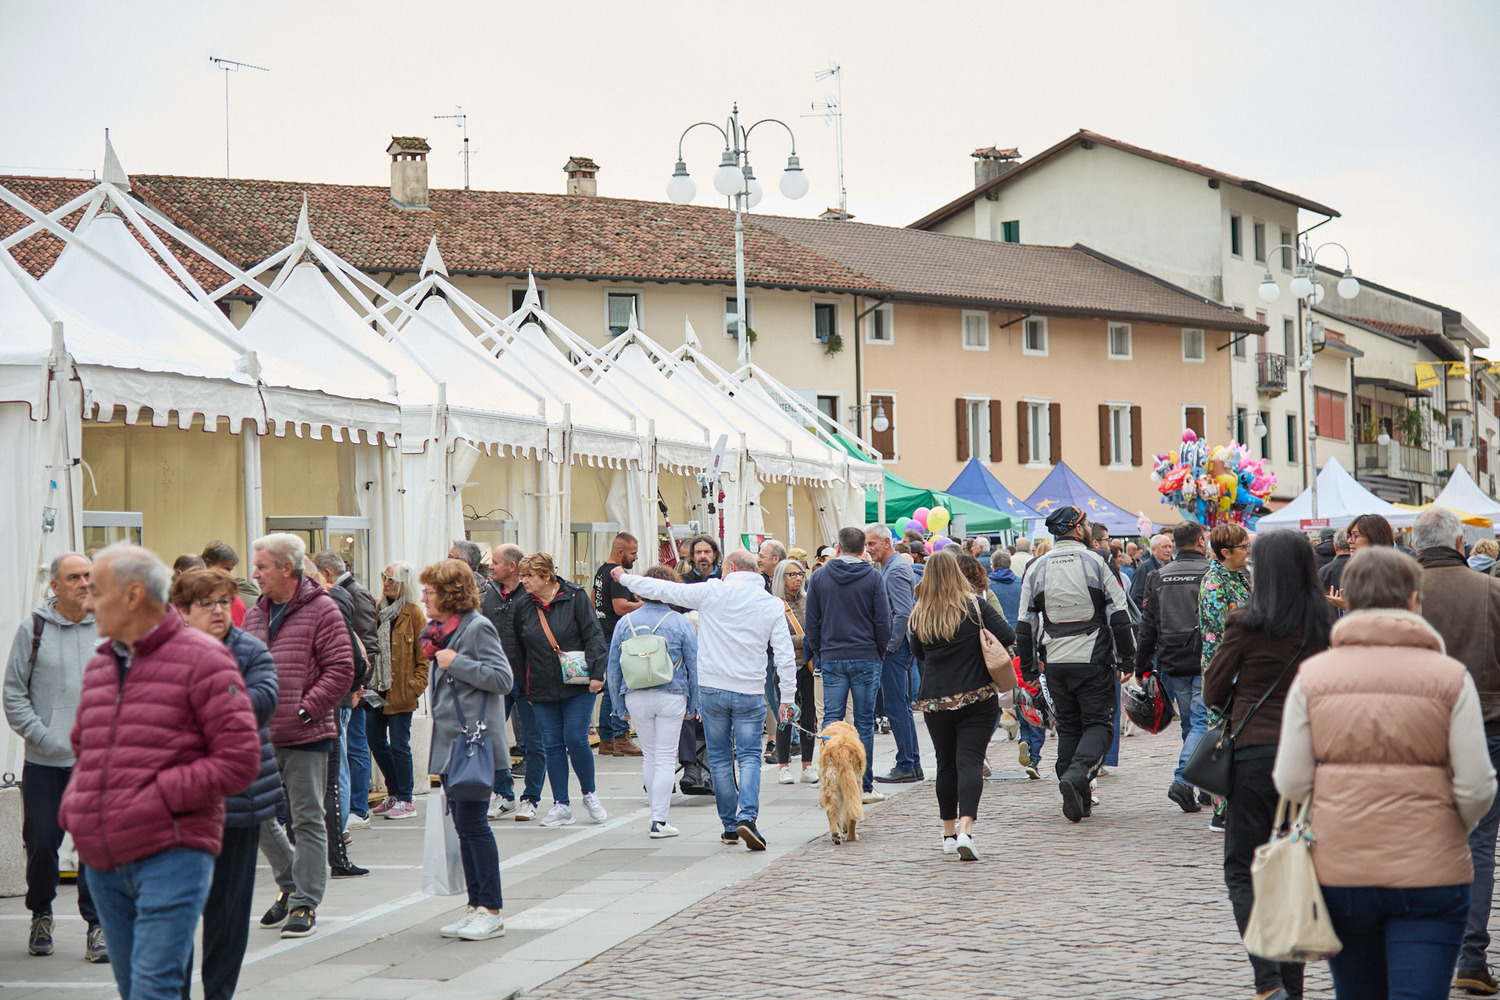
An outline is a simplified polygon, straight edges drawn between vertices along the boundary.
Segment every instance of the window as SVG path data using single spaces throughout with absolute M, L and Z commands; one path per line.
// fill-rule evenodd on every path
M 1205 435 L 1206 423 L 1206 408 L 1200 404 L 1184 405 L 1183 412 L 1183 424 L 1185 428 L 1193 430 L 1199 439 L 1203 439 Z
M 816 398 L 816 406 L 817 410 L 832 421 L 836 422 L 840 420 L 840 395 L 825 395 L 819 394 Z
M 511 286 L 510 294 L 511 312 L 518 312 L 523 306 L 527 290 L 526 286 Z M 538 288 L 538 302 L 542 311 L 548 311 L 548 290 L 544 288 Z
M 889 304 L 883 304 L 873 309 L 866 317 L 866 339 L 868 343 L 892 344 L 894 339 L 893 330 L 893 307 Z
M 1266 225 L 1261 222 L 1255 222 L 1253 226 L 1254 258 L 1257 263 L 1265 263 L 1267 250 L 1266 237 Z
M 1259 457 L 1263 459 L 1270 459 L 1271 455 L 1270 444 L 1272 436 L 1269 432 L 1271 421 L 1271 414 L 1266 411 L 1259 411 L 1259 426 L 1267 432 L 1259 437 Z
M 1318 436 L 1341 441 L 1346 439 L 1346 394 L 1319 387 L 1315 387 L 1315 417 Z
M 1186 329 L 1182 329 L 1182 357 L 1184 361 L 1201 362 L 1205 361 L 1205 335 L 1202 329 Z
M 867 396 L 868 408 L 865 412 L 865 419 L 861 421 L 861 427 L 868 429 L 868 441 L 881 455 L 884 460 L 894 460 L 897 454 L 896 449 L 897 417 L 894 395 L 872 393 Z M 885 416 L 889 426 L 883 431 L 876 431 L 872 424 L 881 413 Z
M 1231 356 L 1236 359 L 1245 359 L 1247 355 L 1246 341 L 1249 335 L 1244 332 L 1234 332 L 1231 338 Z M 1245 314 L 1245 306 L 1235 303 L 1232 307 L 1238 313 Z
M 1287 273 L 1292 273 L 1294 261 L 1293 238 L 1292 233 L 1283 227 L 1280 231 L 1279 243 L 1284 246 L 1280 252 L 1281 260 L 1281 269 Z
M 815 340 L 820 343 L 827 344 L 838 332 L 838 304 L 833 302 L 813 302 Z
M 962 312 L 962 345 L 965 350 L 989 350 L 989 313 L 981 311 L 966 311 Z
M 1032 400 L 1018 401 L 1018 451 L 1023 461 L 1033 465 L 1054 464 L 1061 460 L 1060 405 L 1046 400 Z
M 1230 215 L 1230 253 L 1235 256 L 1242 256 L 1242 218 L 1237 215 Z
M 1043 318 L 1029 318 L 1024 321 L 1023 328 L 1023 342 L 1022 349 L 1023 355 L 1047 356 L 1048 352 L 1048 337 L 1047 320 Z
M 1296 414 L 1289 413 L 1286 417 L 1287 461 L 1294 464 L 1298 459 L 1298 422 Z
M 1008 243 L 1020 243 L 1019 220 L 1002 222 L 1002 241 Z
M 960 418 L 959 425 L 958 459 L 963 461 L 973 458 L 989 462 L 991 454 L 991 401 L 987 398 L 962 398 L 957 401 L 957 410 Z
M 612 336 L 624 333 L 630 327 L 632 312 L 636 315 L 637 327 L 640 323 L 641 299 L 640 293 L 628 292 L 608 292 L 607 297 L 607 324 Z
M 1283 319 L 1284 354 L 1290 364 L 1298 356 L 1297 342 L 1294 319 Z
M 1129 323 L 1108 323 L 1108 355 L 1110 359 L 1121 360 L 1130 360 L 1132 355 L 1132 329 Z
M 1114 468 L 1126 468 L 1142 464 L 1140 429 L 1141 408 L 1127 403 L 1106 403 L 1099 406 L 1100 433 L 1100 464 Z
M 729 338 L 738 338 L 738 314 L 737 299 L 732 295 L 726 295 L 724 299 L 724 337 Z M 747 328 L 753 328 L 753 295 L 746 294 L 744 323 Z
M 1234 430 L 1233 441 L 1241 443 L 1247 441 L 1248 431 L 1248 419 L 1247 410 L 1242 407 L 1237 407 L 1235 411 Z

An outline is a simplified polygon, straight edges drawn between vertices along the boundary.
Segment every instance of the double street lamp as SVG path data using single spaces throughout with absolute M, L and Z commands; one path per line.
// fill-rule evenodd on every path
M 1279 299 L 1280 289 L 1270 270 L 1270 255 L 1285 249 L 1297 252 L 1297 262 L 1289 288 L 1298 302 L 1301 339 L 1298 369 L 1302 376 L 1300 393 L 1306 430 L 1307 446 L 1304 457 L 1305 476 L 1310 486 L 1311 518 L 1318 519 L 1317 464 L 1317 440 L 1318 432 L 1313 401 L 1313 327 L 1312 310 L 1325 298 L 1326 290 L 1317 279 L 1316 260 L 1319 253 L 1328 247 L 1336 247 L 1344 253 L 1346 266 L 1336 286 L 1339 296 L 1347 301 L 1359 295 L 1360 284 L 1353 274 L 1347 249 L 1338 243 L 1328 242 L 1313 249 L 1305 238 L 1299 246 L 1280 244 L 1267 255 L 1267 268 L 1257 293 L 1263 302 L 1272 303 Z
M 749 159 L 749 136 L 761 124 L 774 123 L 786 130 L 791 140 L 791 152 L 779 183 L 781 194 L 791 200 L 799 199 L 808 193 L 809 185 L 795 150 L 795 136 L 789 126 L 777 119 L 763 119 L 746 127 L 741 125 L 737 102 L 723 129 L 711 122 L 698 122 L 686 128 L 679 139 L 678 156 L 673 173 L 667 185 L 667 196 L 675 204 L 688 204 L 696 196 L 697 186 L 688 172 L 682 149 L 687 134 L 698 127 L 709 127 L 719 132 L 724 141 L 720 164 L 712 176 L 713 189 L 732 201 L 734 216 L 736 281 L 736 310 L 735 321 L 738 344 L 738 365 L 742 367 L 749 363 L 746 316 L 743 213 L 759 204 L 763 197 L 763 187 L 756 178 Z

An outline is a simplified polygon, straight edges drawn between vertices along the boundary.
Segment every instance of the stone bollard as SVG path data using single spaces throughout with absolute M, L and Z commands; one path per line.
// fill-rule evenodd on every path
M 26 893 L 25 868 L 25 854 L 22 841 L 22 800 L 19 786 L 0 787 L 0 896 L 20 896 Z

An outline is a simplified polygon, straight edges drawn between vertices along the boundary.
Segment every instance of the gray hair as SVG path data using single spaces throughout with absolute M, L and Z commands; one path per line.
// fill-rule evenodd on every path
M 1031 552 L 1031 540 L 1026 537 L 1020 537 L 1016 539 L 1015 545 L 1018 551 L 1027 552 Z
M 990 542 L 988 537 L 983 535 L 974 536 L 973 543 L 974 553 L 976 557 L 982 555 L 990 550 Z
M 997 549 L 992 555 L 990 561 L 992 570 L 1009 569 L 1012 563 L 1011 554 L 1002 549 Z
M 168 603 L 172 579 L 171 571 L 155 554 L 144 548 L 127 542 L 120 542 L 111 545 L 99 552 L 96 559 L 96 566 L 108 563 L 110 571 L 116 579 L 121 591 L 136 581 L 142 584 L 148 597 L 156 603 L 164 605 Z
M 466 539 L 454 541 L 449 549 L 456 549 L 462 554 L 461 558 L 468 564 L 472 571 L 478 574 L 483 559 L 482 550 L 478 544 Z
M 1345 552 L 1349 551 L 1349 547 L 1347 533 L 1347 527 L 1341 527 L 1335 531 L 1333 538 L 1334 547 L 1336 552 Z
M 1413 530 L 1413 546 L 1418 552 L 1427 548 L 1453 548 L 1456 542 L 1463 532 L 1459 519 L 1453 512 L 1442 508 L 1434 508 L 1421 513 L 1416 520 Z
M 524 550 L 518 545 L 511 543 L 504 543 L 493 548 L 491 554 L 491 566 L 495 564 L 497 559 L 513 565 L 518 565 L 525 556 Z
M 265 551 L 270 555 L 275 566 L 289 568 L 294 576 L 302 576 L 304 572 L 304 561 L 306 557 L 306 545 L 299 536 L 289 533 L 272 533 L 257 539 L 252 544 L 252 551 Z
M 771 551 L 775 556 L 778 562 L 784 561 L 789 556 L 786 548 L 782 543 L 777 540 L 768 538 L 762 542 L 761 548 L 763 549 L 769 546 Z
M 734 571 L 758 571 L 756 556 L 743 549 L 739 549 L 731 552 L 724 557 L 724 565 Z
M 348 570 L 341 556 L 331 550 L 325 550 L 316 554 L 313 558 L 314 563 L 319 571 L 325 571 L 332 572 L 336 578 L 341 576 Z
M 388 568 L 390 577 L 396 582 L 400 584 L 402 589 L 401 599 L 403 603 L 416 605 L 421 607 L 421 589 L 418 574 L 414 566 L 408 562 L 396 561 L 390 564 Z
M 67 559 L 76 557 L 82 559 L 87 563 L 90 562 L 89 558 L 81 553 L 73 552 L 65 552 L 56 557 L 50 564 L 49 571 L 49 580 L 56 581 L 60 574 L 63 562 Z
M 788 600 L 785 582 L 787 571 L 794 566 L 801 568 L 801 563 L 789 558 L 780 561 L 775 568 L 771 578 L 771 594 L 782 601 Z M 805 578 L 802 593 L 805 594 Z

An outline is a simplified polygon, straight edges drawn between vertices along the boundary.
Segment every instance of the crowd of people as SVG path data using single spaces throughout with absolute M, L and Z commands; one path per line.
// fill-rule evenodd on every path
M 677 563 L 637 571 L 639 541 L 621 532 L 587 590 L 560 575 L 550 554 L 456 540 L 446 559 L 420 569 L 399 560 L 381 569 L 378 599 L 336 552 L 309 554 L 298 535 L 270 534 L 253 542 L 251 580 L 234 577 L 238 555 L 222 541 L 167 565 L 128 543 L 53 561 L 49 596 L 16 634 L 4 680 L 6 719 L 27 745 L 22 780 L 30 953 L 52 954 L 61 841 L 71 833 L 79 858 L 78 903 L 89 961 L 112 963 L 122 998 L 181 996 L 191 978 L 193 927 L 203 917 L 203 995 L 232 997 L 250 934 L 256 858 L 267 859 L 278 893 L 257 924 L 290 939 L 314 934 L 328 880 L 369 874 L 350 857 L 351 829 L 415 817 L 414 791 L 432 775 L 459 848 L 468 901 L 442 936 L 482 941 L 505 933 L 495 820 L 562 827 L 609 818 L 598 794 L 594 755 L 639 757 L 653 839 L 680 836 L 670 819 L 673 793 L 713 795 L 725 844 L 765 850 L 759 823 L 762 764 L 783 784 L 818 785 L 821 727 L 848 720 L 865 748 L 864 803 L 883 800 L 877 785 L 926 781 L 915 716 L 926 724 L 942 851 L 968 863 L 980 859 L 975 827 L 996 734 L 1015 740 L 1018 764 L 1036 781 L 1050 736 L 1062 817 L 1090 821 L 1131 724 L 1123 695 L 1150 690 L 1172 703 L 1183 743 L 1165 798 L 1185 814 L 1210 809 L 1209 828 L 1223 834 L 1223 872 L 1232 914 L 1242 934 L 1256 905 L 1250 866 L 1284 799 L 1312 800 L 1316 874 L 1344 949 L 1330 961 L 1338 997 L 1445 995 L 1450 982 L 1477 994 L 1500 993 L 1487 965 L 1500 762 L 1500 587 L 1493 541 L 1467 549 L 1458 519 L 1440 508 L 1422 513 L 1403 552 L 1389 523 L 1372 514 L 1318 537 L 1184 522 L 1148 539 L 1114 539 L 1077 507 L 1060 507 L 1046 518 L 1048 537 L 995 545 L 982 536 L 930 551 L 920 532 L 898 538 L 884 525 L 845 528 L 813 556 L 775 541 L 728 553 L 708 534 L 683 540 Z M 1194 787 L 1186 773 L 1200 741 L 1220 721 L 1233 736 L 1232 788 L 1218 795 Z M 1301 997 L 1303 966 L 1249 955 L 1256 1000 Z M 412 718 L 425 705 L 431 726 L 428 761 L 413 761 Z M 886 731 L 895 743 L 894 765 L 876 774 L 874 736 Z M 371 797 L 372 766 L 386 791 Z

